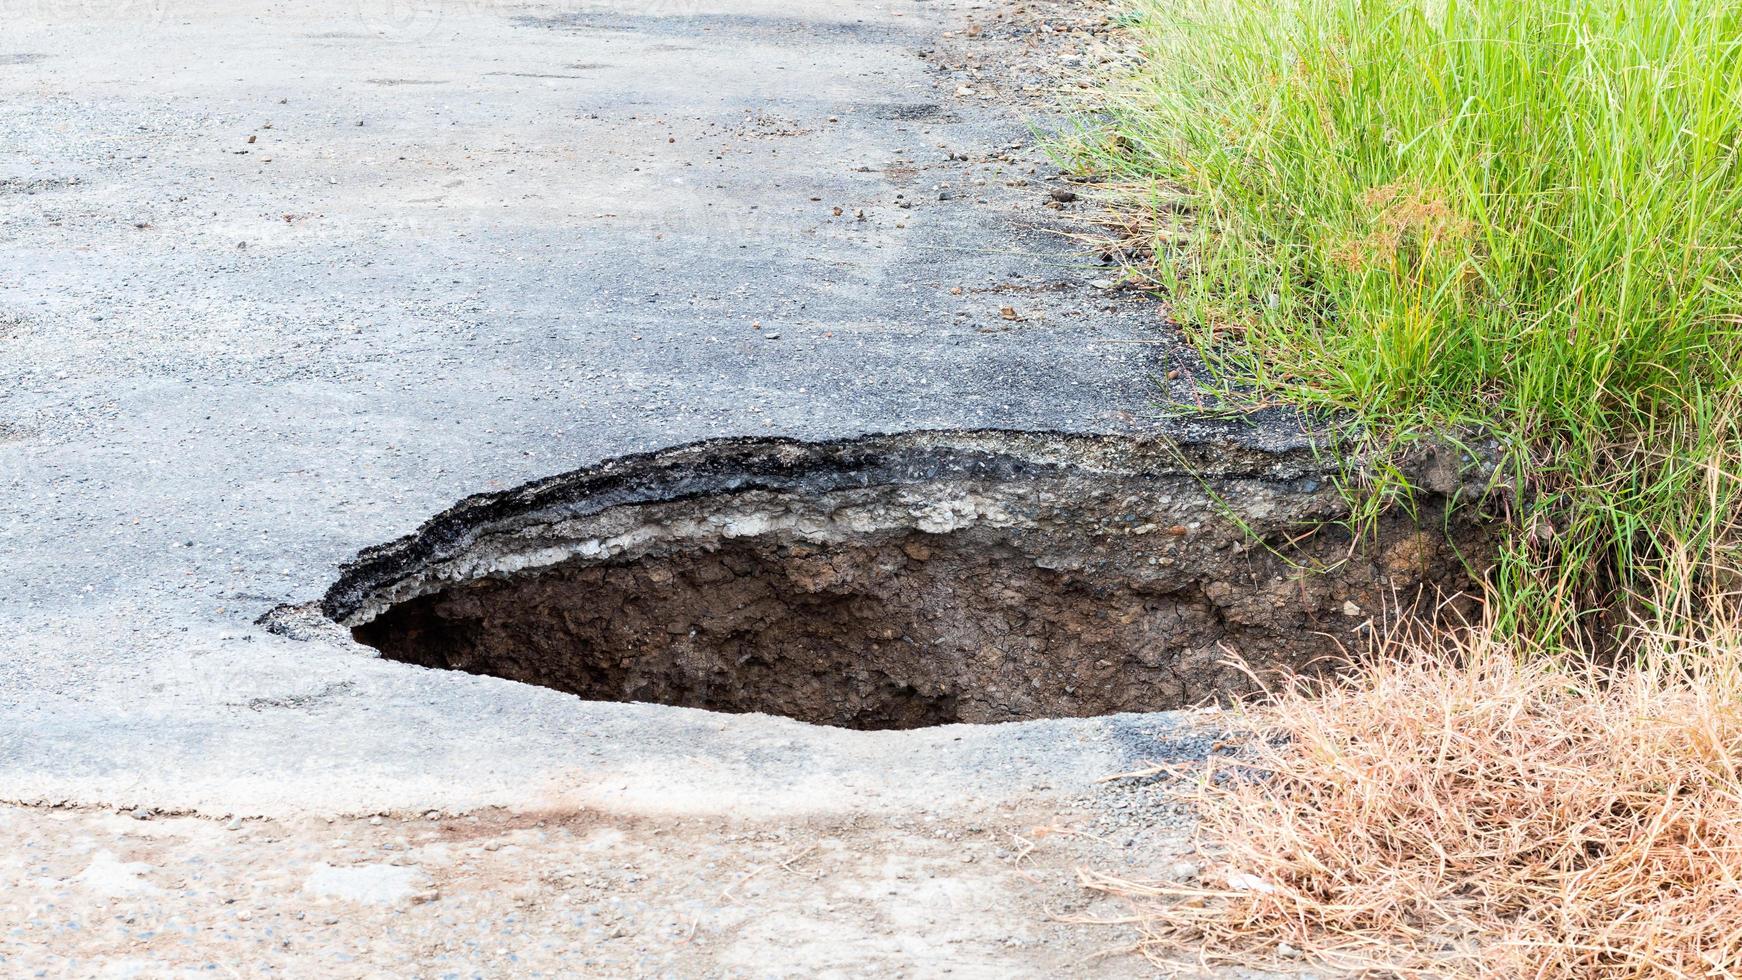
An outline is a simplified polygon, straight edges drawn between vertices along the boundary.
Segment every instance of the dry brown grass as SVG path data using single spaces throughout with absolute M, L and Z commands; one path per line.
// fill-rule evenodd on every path
M 1437 644 L 1394 644 L 1358 675 L 1330 686 L 1285 690 L 1243 718 L 1256 734 L 1239 759 L 1221 760 L 1200 784 L 1202 885 L 1140 884 L 1087 874 L 1087 885 L 1134 900 L 1144 951 L 1159 963 L 1287 961 L 1382 975 L 1572 978 L 1742 976 L 1742 632 L 1731 617 L 1698 641 L 1641 631 L 1636 666 L 1602 673 L 1519 657 L 1481 629 Z

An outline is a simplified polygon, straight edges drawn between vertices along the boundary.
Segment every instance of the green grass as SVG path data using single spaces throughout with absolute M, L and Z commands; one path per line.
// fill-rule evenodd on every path
M 1254 395 L 1336 410 L 1384 446 L 1473 424 L 1498 435 L 1526 505 L 1496 577 L 1503 624 L 1547 638 L 1590 627 L 1632 593 L 1684 596 L 1732 586 L 1742 371 L 1742 0 L 1135 0 L 1129 21 L 1146 48 L 1140 72 L 1111 89 L 1107 117 L 1069 142 L 1075 166 L 1128 189 L 1127 202 L 1148 215 L 1158 281 L 1216 370 Z

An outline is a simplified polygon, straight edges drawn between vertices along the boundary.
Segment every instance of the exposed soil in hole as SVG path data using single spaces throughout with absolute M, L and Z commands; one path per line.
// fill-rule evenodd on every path
M 1143 710 L 1182 703 L 1190 676 L 1214 672 L 1213 645 L 1223 632 L 1214 604 L 1197 591 L 1160 591 L 1109 570 L 1091 573 L 1048 570 L 990 529 L 945 534 L 893 534 L 822 549 L 774 540 L 725 541 L 711 552 L 679 554 L 625 564 L 571 566 L 529 577 L 493 580 L 415 600 L 356 630 L 357 638 L 396 659 L 535 682 L 587 697 L 781 714 L 809 722 L 859 728 L 894 728 Z M 1197 649 L 1195 657 L 1162 656 L 1183 646 Z
M 403 540 L 365 554 L 327 597 L 326 612 L 391 659 L 541 684 L 589 698 L 778 714 L 820 724 L 879 729 L 1168 709 L 1248 689 L 1254 681 L 1230 661 L 1233 656 L 1262 671 L 1323 669 L 1390 617 L 1435 614 L 1440 597 L 1466 588 L 1464 553 L 1484 553 L 1483 531 L 1448 520 L 1444 501 L 1383 519 L 1373 542 L 1356 548 L 1337 521 L 1343 506 L 1312 453 L 1258 449 L 1222 434 L 1193 443 L 1007 433 L 922 433 L 829 443 L 733 440 L 619 460 L 498 495 L 472 498 Z

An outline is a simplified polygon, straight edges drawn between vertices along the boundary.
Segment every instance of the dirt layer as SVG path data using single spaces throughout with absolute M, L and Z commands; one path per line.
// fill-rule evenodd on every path
M 1317 480 L 1245 472 L 1202 482 L 1154 445 L 1079 445 L 1027 436 L 997 442 L 977 433 L 968 443 L 922 444 L 929 466 L 900 465 L 917 448 L 897 437 L 851 447 L 857 478 L 753 483 L 737 472 L 725 492 L 607 507 L 583 518 L 553 514 L 518 524 L 497 507 L 488 532 L 474 527 L 430 579 L 352 626 L 355 637 L 393 659 L 549 686 L 591 699 L 650 702 L 734 712 L 763 712 L 849 728 L 893 729 L 1170 709 L 1249 690 L 1265 672 L 1324 670 L 1367 631 L 1389 618 L 1437 614 L 1441 598 L 1468 588 L 1456 532 L 1392 514 L 1363 547 L 1335 520 L 1340 499 Z M 832 451 L 818 444 L 763 447 L 791 463 Z

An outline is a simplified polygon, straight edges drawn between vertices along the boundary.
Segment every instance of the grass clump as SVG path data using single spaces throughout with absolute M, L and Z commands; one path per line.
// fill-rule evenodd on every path
M 1644 582 L 1679 573 L 1663 560 L 1673 544 L 1700 547 L 1689 589 L 1722 587 L 1734 550 L 1717 532 L 1738 503 L 1735 475 L 1713 470 L 1742 440 L 1736 407 L 1742 368 L 1742 1 L 1717 0 L 1137 0 L 1127 21 L 1145 46 L 1141 72 L 1111 93 L 1107 122 L 1073 141 L 1075 164 L 1130 192 L 1128 202 L 1150 215 L 1156 278 L 1215 369 L 1256 395 L 1335 411 L 1392 446 L 1426 433 L 1478 426 L 1501 439 L 1527 511 L 1496 575 L 1501 629 L 1561 642 L 1604 627 L 1599 618 Z
M 1532 666 L 1487 629 L 1451 641 L 1392 642 L 1366 671 L 1340 682 L 1286 690 L 1242 719 L 1258 736 L 1238 759 L 1220 762 L 1229 779 L 1203 779 L 1199 799 L 1205 865 L 1199 885 L 1142 885 L 1090 874 L 1087 885 L 1135 900 L 1145 953 L 1165 965 L 1298 958 L 1363 975 L 1601 978 L 1742 976 L 1742 636 L 1733 619 L 1695 646 L 1672 635 L 1639 636 L 1641 661 L 1610 673 L 1582 672 L 1540 660 Z

